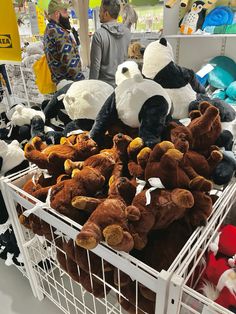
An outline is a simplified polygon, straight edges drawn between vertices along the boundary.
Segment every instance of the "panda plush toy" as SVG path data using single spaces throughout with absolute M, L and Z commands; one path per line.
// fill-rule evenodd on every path
M 10 223 L 8 214 L 7 210 L 1 191 L 0 192 L 0 204 L 1 208 L 0 213 L 0 258 L 4 259 L 6 264 L 8 266 L 14 263 L 18 266 L 22 265 L 22 259 L 12 227 Z M 23 150 L 20 147 L 19 143 L 15 140 L 8 144 L 4 141 L 0 139 L 0 176 L 2 177 L 16 172 L 24 169 L 28 167 L 29 165 L 28 161 L 25 159 Z
M 97 114 L 101 108 L 106 99 L 111 95 L 114 90 L 112 86 L 102 81 L 96 80 L 83 80 L 81 81 L 75 82 L 66 86 L 60 90 L 53 96 L 52 100 L 48 103 L 44 109 L 44 111 L 47 120 L 50 119 L 59 117 L 61 120 L 61 115 L 62 111 L 67 115 L 68 119 L 62 121 L 64 125 L 61 135 L 64 136 L 71 132 L 79 129 L 89 131 L 93 124 Z
M 129 69 L 127 65 L 119 67 L 118 72 L 123 75 L 119 80 L 118 78 L 119 74 L 117 72 L 116 79 L 119 84 L 115 89 L 115 90 L 106 101 L 98 114 L 92 129 L 90 132 L 90 136 L 100 145 L 103 140 L 103 136 L 110 126 L 117 125 L 120 121 L 129 128 L 138 129 L 139 136 L 143 139 L 146 146 L 153 147 L 156 143 L 160 141 L 161 135 L 164 130 L 167 116 L 170 115 L 172 106 L 170 97 L 164 89 L 157 83 L 151 80 L 144 79 L 140 72 L 133 74 L 129 73 Z
M 173 103 L 173 112 L 172 117 L 175 119 L 183 119 L 188 118 L 188 107 L 190 103 L 196 99 L 198 93 L 205 93 L 205 89 L 198 81 L 193 71 L 179 66 L 174 63 L 174 58 L 172 49 L 171 45 L 167 42 L 165 38 L 160 39 L 149 44 L 146 48 L 144 52 L 142 74 L 143 72 L 144 77 L 151 79 L 158 83 L 165 89 Z

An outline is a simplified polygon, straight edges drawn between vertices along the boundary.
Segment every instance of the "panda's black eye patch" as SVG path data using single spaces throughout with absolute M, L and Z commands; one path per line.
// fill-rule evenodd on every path
M 3 159 L 4 158 L 0 157 L 0 171 L 1 171 L 3 163 Z

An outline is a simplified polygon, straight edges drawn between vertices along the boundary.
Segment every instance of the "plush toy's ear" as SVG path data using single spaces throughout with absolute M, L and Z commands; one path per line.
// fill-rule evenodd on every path
M 165 38 L 161 38 L 159 42 L 161 43 L 159 44 L 163 44 L 162 45 L 167 47 L 167 40 Z
M 145 50 L 145 47 L 141 47 L 140 50 L 141 55 L 143 55 Z
M 126 73 L 128 70 L 128 68 L 127 67 L 123 67 L 122 70 L 122 74 Z

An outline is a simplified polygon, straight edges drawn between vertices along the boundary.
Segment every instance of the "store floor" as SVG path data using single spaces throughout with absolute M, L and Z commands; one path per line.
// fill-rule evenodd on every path
M 13 265 L 9 267 L 5 266 L 4 261 L 0 259 L 0 314 L 43 314 L 58 314 L 62 313 L 51 301 L 46 298 L 41 302 L 36 299 L 33 295 L 28 281 Z

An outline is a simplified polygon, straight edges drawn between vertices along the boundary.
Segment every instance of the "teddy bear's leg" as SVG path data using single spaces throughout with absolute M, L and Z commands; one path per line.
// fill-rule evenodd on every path
M 127 206 L 125 210 L 126 216 L 128 219 L 128 220 L 133 221 L 139 221 L 141 216 L 141 212 L 140 212 L 139 208 L 133 205 Z
M 48 194 L 48 192 L 51 187 L 52 186 L 47 186 L 49 187 L 42 188 L 38 190 L 35 191 L 35 193 L 34 191 L 32 195 L 36 198 L 42 201 L 45 201 Z
M 189 114 L 189 116 L 191 120 L 191 121 L 195 119 L 200 117 L 201 116 L 201 112 L 198 110 L 192 110 Z
M 212 172 L 220 161 L 223 159 L 223 153 L 218 150 L 213 150 L 213 152 L 212 150 L 208 159 L 207 159 L 210 169 L 210 173 L 212 173 Z
M 108 237 L 108 240 L 106 240 L 107 244 L 109 245 L 116 250 L 120 251 L 129 252 L 134 248 L 134 240 L 132 236 L 129 232 L 125 231 L 123 231 L 123 235 L 122 240 L 121 242 L 115 245 L 116 244 L 109 243 L 110 241 L 114 243 L 114 238 L 116 238 L 111 235 Z
M 128 146 L 127 151 L 129 158 L 132 158 L 130 159 L 134 160 L 138 154 L 144 146 L 144 142 L 143 141 L 140 137 L 137 137 L 131 141 Z
M 211 190 L 213 186 L 211 181 L 201 176 L 198 176 L 196 177 L 190 181 L 189 186 L 190 189 L 196 191 L 203 191 L 207 192 Z
M 161 157 L 170 149 L 175 149 L 175 147 L 173 143 L 168 141 L 162 141 L 162 142 L 154 146 L 153 150 L 150 155 L 148 162 L 153 162 L 160 161 Z
M 207 219 L 210 215 L 212 211 L 212 198 L 203 192 L 198 191 L 194 191 L 192 192 L 194 199 L 194 205 L 187 213 L 185 217 L 187 221 L 189 221 L 192 226 L 195 227 L 201 226 L 206 224 Z
M 44 150 L 47 146 L 42 140 L 41 138 L 36 136 L 36 138 L 35 136 L 32 140 L 32 144 L 35 148 L 35 149 L 40 151 Z
M 92 222 L 88 221 L 88 223 L 87 221 L 78 235 L 77 234 L 76 240 L 76 244 L 86 249 L 92 249 L 96 247 L 102 239 L 102 233 L 99 227 L 99 226 Z
M 25 157 L 31 162 L 36 164 L 39 168 L 46 169 L 48 168 L 48 163 L 47 156 L 39 151 L 40 150 L 36 150 L 32 144 L 27 143 L 25 146 L 24 151 Z
M 80 161 L 76 162 L 71 161 L 73 160 L 68 159 L 66 160 L 65 160 L 64 164 L 65 172 L 69 174 L 71 174 L 74 168 L 75 169 L 82 169 L 84 162 Z
M 145 147 L 138 153 L 137 157 L 137 161 L 140 166 L 141 166 L 144 170 L 146 166 L 150 155 L 152 151 L 149 147 Z
M 83 196 L 77 196 L 72 199 L 72 206 L 81 210 L 91 213 L 96 209 L 98 205 L 102 203 L 105 200 L 103 199 L 99 199 L 91 197 Z

